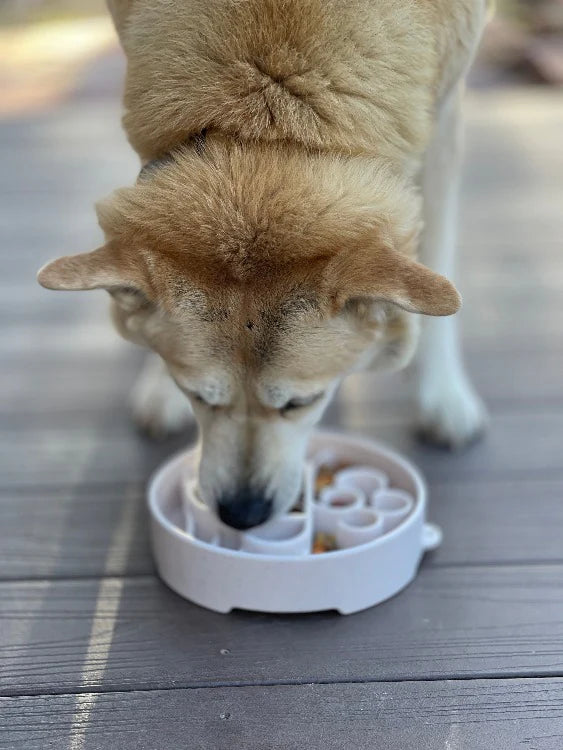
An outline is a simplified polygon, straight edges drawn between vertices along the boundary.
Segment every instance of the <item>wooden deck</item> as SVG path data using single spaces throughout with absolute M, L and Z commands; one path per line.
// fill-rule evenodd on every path
M 153 446 L 134 433 L 125 403 L 141 354 L 118 339 L 108 323 L 103 293 L 54 294 L 35 286 L 35 269 L 54 255 L 91 249 L 100 239 L 92 208 L 94 200 L 135 178 L 136 164 L 119 127 L 119 62 L 109 57 L 71 99 L 27 117 L 0 123 L 0 223 L 3 239 L 0 309 L 3 324 L 0 339 L 0 440 L 0 749 L 139 750 L 343 750 L 437 750 L 562 750 L 563 738 L 563 272 L 561 257 L 563 229 L 563 101 L 547 90 L 480 90 L 468 94 L 468 153 L 462 235 L 465 342 L 470 371 L 493 412 L 492 428 L 486 440 L 465 454 L 452 456 L 416 445 L 409 430 L 408 377 L 380 378 L 364 375 L 346 383 L 326 422 L 388 441 L 411 456 L 425 472 L 431 488 L 431 517 L 444 527 L 444 546 L 424 561 L 418 580 L 393 600 L 358 615 L 270 616 L 239 612 L 223 617 L 179 599 L 155 577 L 148 543 L 143 488 L 151 469 L 190 437 Z

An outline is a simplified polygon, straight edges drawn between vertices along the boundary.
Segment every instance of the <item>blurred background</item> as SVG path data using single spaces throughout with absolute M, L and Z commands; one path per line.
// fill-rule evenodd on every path
M 55 293 L 41 289 L 35 282 L 36 269 L 55 256 L 91 250 L 102 241 L 92 204 L 116 188 L 134 182 L 139 166 L 120 126 L 124 61 L 102 0 L 1 0 L 0 5 L 0 411 L 0 602 L 6 615 L 0 643 L 13 694 L 66 693 L 139 685 L 174 687 L 182 681 L 192 640 L 203 654 L 218 654 L 231 636 L 225 620 L 180 601 L 154 579 L 144 507 L 144 483 L 155 465 L 195 435 L 154 444 L 135 433 L 126 403 L 143 354 L 117 337 L 108 321 L 106 293 Z M 463 181 L 459 282 L 466 301 L 461 319 L 468 368 L 493 417 L 486 439 L 463 454 L 446 455 L 413 439 L 409 374 L 379 378 L 367 373 L 347 380 L 326 417 L 329 424 L 383 439 L 411 456 L 421 466 L 431 488 L 431 517 L 444 528 L 444 545 L 426 561 L 417 582 L 397 599 L 355 619 L 331 620 L 331 637 L 346 644 L 350 627 L 367 634 L 372 650 L 356 647 L 378 674 L 445 676 L 550 674 L 562 660 L 563 501 L 563 275 L 561 259 L 563 228 L 563 0 L 501 0 L 470 78 L 466 101 L 467 155 Z M 280 628 L 274 646 L 261 634 L 264 675 L 271 657 L 292 661 L 294 626 L 315 652 L 317 618 Z M 78 703 L 69 729 L 62 723 L 52 730 L 55 744 L 71 728 L 79 749 L 96 701 Z M 277 620 L 238 614 L 229 620 L 243 641 Z M 560 749 L 560 711 L 546 734 L 545 750 Z M 16 732 L 13 747 L 42 748 L 51 743 L 29 744 Z M 466 747 L 494 747 L 502 730 L 497 723 L 492 741 Z M 251 646 L 239 658 L 253 664 Z M 427 646 L 422 634 L 439 632 Z M 410 622 L 423 623 L 417 632 L 408 630 Z M 476 711 L 468 727 L 487 712 Z

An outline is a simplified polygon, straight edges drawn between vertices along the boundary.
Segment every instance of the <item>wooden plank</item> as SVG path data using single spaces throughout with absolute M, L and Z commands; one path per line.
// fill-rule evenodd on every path
M 155 443 L 136 434 L 127 410 L 110 412 L 75 414 L 72 421 L 55 423 L 50 429 L 34 428 L 34 419 L 13 424 L 3 421 L 4 430 L 0 430 L 0 488 L 73 488 L 77 486 L 106 486 L 116 484 L 144 483 L 160 463 L 177 451 L 188 446 L 195 439 L 195 426 L 192 431 L 163 443 Z
M 148 537 L 144 487 L 139 485 L 113 487 L 9 491 L 0 492 L 0 524 L 3 540 L 0 550 L 0 580 L 96 576 L 136 575 L 152 573 L 153 569 Z M 534 563 L 563 561 L 563 546 L 560 530 L 563 525 L 563 479 L 554 480 L 447 483 L 434 485 L 430 492 L 429 518 L 440 525 L 444 532 L 444 543 L 428 560 L 428 565 Z
M 557 409 L 546 406 L 544 410 L 535 409 L 518 413 L 501 413 L 493 411 L 491 425 L 485 439 L 463 452 L 451 453 L 420 444 L 412 432 L 412 426 L 409 419 L 383 415 L 380 419 L 361 404 L 355 405 L 349 403 L 342 405 L 336 403 L 330 410 L 327 423 L 336 425 L 345 432 L 359 433 L 387 442 L 406 454 L 419 465 L 431 486 L 438 481 L 464 482 L 473 480 L 482 481 L 496 479 L 561 477 L 561 441 L 563 434 L 563 414 Z
M 2 531 L 2 542 L 0 546 L 0 579 L 28 579 L 91 576 L 113 576 L 149 574 L 154 571 L 149 547 L 144 486 L 104 487 L 96 494 L 80 488 L 64 490 L 42 490 L 0 493 L 0 527 Z
M 563 404 L 563 349 L 540 350 L 532 356 L 529 351 L 468 351 L 465 357 L 469 373 L 479 393 L 486 402 L 493 404 L 494 408 L 505 413 L 509 411 L 515 412 L 533 409 L 536 405 L 540 410 L 547 404 L 552 404 L 557 408 Z M 337 397 L 343 409 L 347 405 L 362 406 L 377 419 L 380 414 L 408 415 L 413 409 L 413 398 L 416 387 L 416 380 L 413 368 L 401 373 L 383 374 L 366 372 L 350 376 L 340 388 Z
M 563 658 L 563 566 L 424 568 L 412 585 L 397 597 L 370 610 L 346 618 L 331 612 L 304 616 L 276 616 L 239 612 L 223 616 L 188 603 L 152 578 L 1 583 L 0 588 L 0 661 L 2 692 L 7 695 L 75 692 L 79 690 L 118 690 L 248 684 L 329 682 L 560 675 Z
M 15 284 L 4 292 L 0 301 L 0 314 L 7 325 L 16 327 L 18 333 L 22 333 L 25 324 L 48 332 L 51 325 L 65 324 L 68 330 L 72 327 L 87 325 L 94 317 L 101 318 L 104 311 L 98 295 L 92 295 L 69 292 L 65 294 L 51 294 L 37 285 L 37 289 L 24 280 L 21 284 Z M 27 351 L 21 351 L 19 360 L 10 359 L 9 364 L 23 364 L 32 357 L 33 352 Z M 26 305 L 18 304 L 25 295 Z M 48 350 L 45 357 L 52 353 Z
M 442 526 L 444 534 L 443 545 L 429 558 L 429 564 L 495 564 L 563 561 L 563 478 L 556 480 L 528 480 L 489 482 L 474 482 L 435 484 L 430 489 L 429 518 Z
M 517 295 L 496 293 L 476 284 L 474 287 L 464 287 L 464 309 L 461 316 L 465 342 L 470 349 L 492 349 L 511 353 L 518 349 L 534 354 L 539 350 L 550 350 L 553 346 L 553 341 L 559 339 L 556 324 L 562 313 L 561 298 L 555 300 L 555 295 L 546 293 L 544 298 L 533 296 L 528 302 L 520 303 L 514 299 Z M 536 289 L 541 289 L 541 283 L 530 280 Z
M 150 574 L 153 568 L 148 536 L 144 486 L 127 485 L 46 489 L 11 490 L 0 492 L 0 527 L 2 531 L 0 550 L 0 580 Z M 430 489 L 429 518 L 442 526 L 445 535 L 442 546 L 427 559 L 427 565 L 511 564 L 563 562 L 563 544 L 560 531 L 563 525 L 563 478 L 553 480 L 477 481 L 436 483 Z
M 119 409 L 128 418 L 130 393 L 142 366 L 144 354 L 125 347 L 121 350 L 93 356 L 87 356 L 80 352 L 75 353 L 35 355 L 35 359 L 28 358 L 6 363 L 0 374 L 0 410 L 5 417 L 17 418 L 26 415 L 35 417 L 38 425 L 41 421 L 53 424 L 52 418 L 59 414 L 80 413 L 85 424 L 92 415 Z M 38 371 L 41 377 L 39 386 Z
M 501 237 L 503 241 L 528 242 L 532 253 L 536 243 L 555 242 L 561 231 L 561 219 L 557 207 L 563 201 L 563 194 L 560 187 L 538 189 L 537 185 L 523 189 L 495 191 L 493 201 L 490 190 L 484 190 L 479 199 L 475 196 L 480 187 L 475 185 L 475 190 L 462 193 L 462 219 L 460 223 L 460 237 L 470 237 L 476 246 L 489 243 L 491 237 Z
M 0 426 L 0 488 L 57 486 L 124 484 L 144 481 L 159 463 L 195 438 L 195 430 L 162 444 L 155 444 L 135 435 L 127 411 L 117 411 L 70 415 L 69 419 L 56 419 L 51 427 L 28 418 Z M 329 410 L 325 423 L 351 433 L 362 434 L 387 442 L 411 457 L 420 467 L 431 485 L 439 481 L 463 482 L 506 479 L 557 478 L 562 476 L 560 444 L 563 433 L 563 410 L 546 407 L 546 411 L 494 414 L 491 428 L 485 440 L 465 452 L 453 454 L 419 444 L 413 434 L 411 421 L 403 416 L 374 415 L 361 404 L 335 402 Z
M 153 568 L 148 536 L 143 484 L 103 487 L 13 490 L 0 492 L 0 524 L 3 540 L 0 550 L 0 580 L 150 574 Z M 477 481 L 436 483 L 430 489 L 429 518 L 442 526 L 445 535 L 442 546 L 428 558 L 427 565 L 518 564 L 563 561 L 563 544 L 560 530 L 563 525 L 563 478 L 553 480 Z
M 112 329 L 108 320 L 101 319 L 90 321 L 83 321 L 76 325 L 69 322 L 57 325 L 52 322 L 43 328 L 39 325 L 30 326 L 29 323 L 20 325 L 12 325 L 3 340 L 1 351 L 3 357 L 8 359 L 20 356 L 31 351 L 35 351 L 39 362 L 42 356 L 58 353 L 63 366 L 63 357 L 68 354 L 80 352 L 93 356 L 98 352 L 122 351 L 123 343 Z
M 494 748 L 528 748 L 536 750 L 560 750 L 563 739 L 563 679 L 515 679 L 507 680 L 321 685 L 317 684 L 136 692 L 8 698 L 1 701 L 0 746 L 1 750 L 43 750 L 47 747 L 78 747 L 82 750 L 154 750 L 163 746 L 196 750 L 304 750 L 341 750 L 347 746 L 360 750 L 418 750 L 422 748 L 455 748 L 461 750 L 490 750 Z
M 88 412 L 98 414 L 119 409 L 125 418 L 131 389 L 142 366 L 145 352 L 126 346 L 112 346 L 94 351 L 84 351 L 79 344 L 74 351 L 70 346 L 72 341 L 67 340 L 68 349 L 62 351 L 57 349 L 53 341 L 53 351 L 25 352 L 4 361 L 0 374 L 0 412 L 11 417 L 33 415 L 37 425 L 50 423 L 58 416 L 80 412 L 88 421 Z M 563 403 L 563 346 L 537 350 L 532 357 L 527 350 L 501 351 L 491 349 L 479 352 L 468 351 L 466 358 L 475 385 L 484 399 L 498 409 L 516 411 L 528 410 L 537 404 L 541 408 L 551 404 L 557 408 Z M 391 375 L 364 373 L 352 376 L 344 383 L 337 398 L 342 404 L 361 405 L 375 415 L 408 415 L 412 410 L 412 395 L 415 386 L 412 372 Z M 37 386 L 40 371 L 41 387 Z

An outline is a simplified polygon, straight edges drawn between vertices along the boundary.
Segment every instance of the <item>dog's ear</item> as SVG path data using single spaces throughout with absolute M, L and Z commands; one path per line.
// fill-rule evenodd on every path
M 342 308 L 350 299 L 369 298 L 392 303 L 410 312 L 434 316 L 445 316 L 453 314 L 458 311 L 461 305 L 461 296 L 452 283 L 445 278 L 403 254 L 385 247 L 371 248 L 360 248 L 338 257 L 332 265 L 332 281 L 337 307 Z
M 103 288 L 110 290 L 122 288 L 137 288 L 139 284 L 128 264 L 107 244 L 91 252 L 70 256 L 65 256 L 52 261 L 43 266 L 39 271 L 37 277 L 39 284 L 49 289 L 70 291 L 83 290 L 89 290 Z

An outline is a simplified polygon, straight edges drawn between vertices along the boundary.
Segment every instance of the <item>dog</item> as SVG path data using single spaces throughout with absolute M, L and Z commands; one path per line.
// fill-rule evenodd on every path
M 452 281 L 461 150 L 460 103 L 464 82 L 489 11 L 487 0 L 140 0 L 109 0 L 109 8 L 127 58 L 124 128 L 143 165 L 136 184 L 118 190 L 96 206 L 106 244 L 92 252 L 57 259 L 43 267 L 37 276 L 43 287 L 65 290 L 107 289 L 112 299 L 112 316 L 120 335 L 155 352 L 134 391 L 138 419 L 154 432 L 181 429 L 194 411 L 201 433 L 200 488 L 205 501 L 226 525 L 247 530 L 289 509 L 299 496 L 307 438 L 344 377 L 363 368 L 401 370 L 417 350 L 419 425 L 427 439 L 451 447 L 462 447 L 481 434 L 488 417 L 464 370 L 458 347 L 455 317 L 461 299 Z

